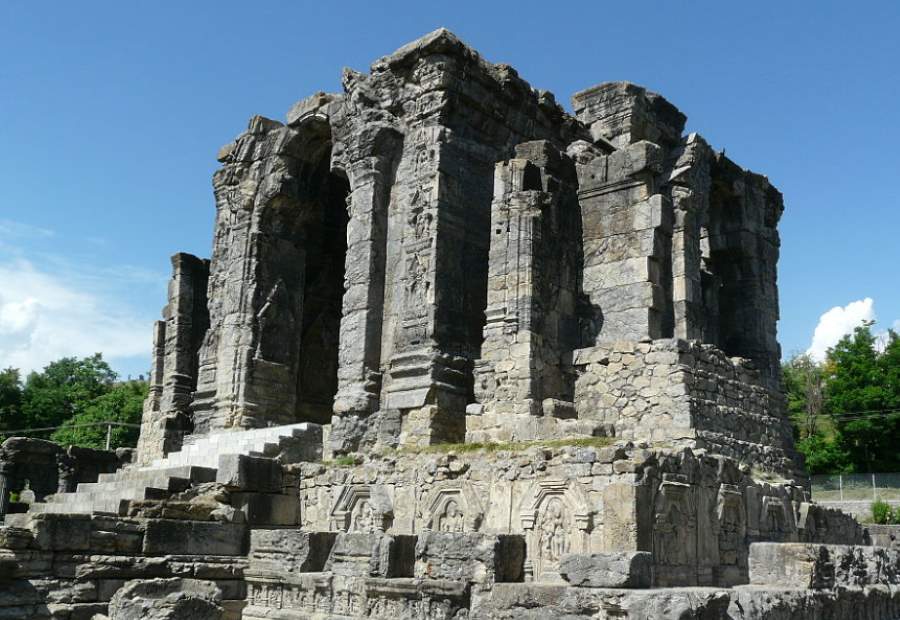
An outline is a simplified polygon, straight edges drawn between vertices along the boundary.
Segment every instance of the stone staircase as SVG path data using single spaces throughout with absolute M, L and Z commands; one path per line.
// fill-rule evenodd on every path
M 196 484 L 216 481 L 220 457 L 228 455 L 277 456 L 285 440 L 320 438 L 320 427 L 307 423 L 240 431 L 220 432 L 198 437 L 187 442 L 181 451 L 171 453 L 165 458 L 154 460 L 149 466 L 124 468 L 112 474 L 101 474 L 96 483 L 80 483 L 75 493 L 64 493 L 48 496 L 44 502 L 32 504 L 28 514 L 45 513 L 86 514 L 98 513 L 121 514 L 126 507 L 126 500 L 164 499 L 175 493 L 183 491 Z

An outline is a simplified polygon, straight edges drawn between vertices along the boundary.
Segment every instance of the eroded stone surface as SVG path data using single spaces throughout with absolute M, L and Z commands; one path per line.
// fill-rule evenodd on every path
M 188 618 L 195 620 L 222 620 L 225 612 L 219 604 L 222 593 L 213 582 L 174 578 L 170 579 L 136 580 L 128 582 L 114 595 L 109 605 L 109 620 L 184 620 Z

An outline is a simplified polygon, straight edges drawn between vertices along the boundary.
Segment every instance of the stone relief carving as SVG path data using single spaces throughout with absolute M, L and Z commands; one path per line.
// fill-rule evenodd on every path
M 528 555 L 525 565 L 526 580 L 558 581 L 559 560 L 564 553 L 589 551 L 589 534 L 592 528 L 592 518 L 594 514 L 587 492 L 582 485 L 574 480 L 570 481 L 549 479 L 535 482 L 523 498 L 520 510 L 521 523 L 528 540 Z
M 446 533 L 456 533 L 464 531 L 464 516 L 462 510 L 455 500 L 449 499 L 445 505 L 444 511 L 438 517 L 438 531 Z
M 739 553 L 746 533 L 746 522 L 743 501 L 743 496 L 739 488 L 733 485 L 722 484 L 718 493 L 716 512 L 718 527 L 718 543 L 720 564 L 737 565 Z
M 290 351 L 289 342 L 286 336 L 292 332 L 295 326 L 295 320 L 293 314 L 288 306 L 288 298 L 283 281 L 279 279 L 271 289 L 257 315 L 257 321 L 259 333 L 255 356 L 259 359 L 279 363 L 287 363 Z
M 370 533 L 377 531 L 377 523 L 375 517 L 374 511 L 368 499 L 361 499 L 354 507 L 351 513 L 350 525 L 349 532 Z
M 559 561 L 563 554 L 567 553 L 569 549 L 569 540 L 566 527 L 565 513 L 562 502 L 559 498 L 553 497 L 548 502 L 540 521 L 539 528 L 540 536 L 541 556 L 544 560 L 555 563 Z
M 484 515 L 484 511 L 481 501 L 468 481 L 455 480 L 438 483 L 424 498 L 420 515 L 424 530 L 444 532 L 475 532 L 480 528 Z
M 364 533 L 385 532 L 390 529 L 393 521 L 393 507 L 391 499 L 384 488 L 379 485 L 350 485 L 342 488 L 331 512 L 329 520 L 331 531 L 338 531 Z
M 274 610 L 295 610 L 320 614 L 334 614 L 356 618 L 414 618 L 418 620 L 448 620 L 458 617 L 458 606 L 447 600 L 414 591 L 389 593 L 365 588 L 361 590 L 336 588 L 332 589 L 328 583 L 317 582 L 309 583 L 287 583 L 253 580 L 248 583 L 247 601 L 251 606 Z
M 793 522 L 791 518 L 792 512 L 783 498 L 768 495 L 761 498 L 760 529 L 776 537 L 783 537 L 788 535 L 794 531 Z
M 654 511 L 653 546 L 654 559 L 660 566 L 684 566 L 692 563 L 696 541 L 696 508 L 691 485 L 677 481 L 665 480 L 660 486 L 656 499 Z

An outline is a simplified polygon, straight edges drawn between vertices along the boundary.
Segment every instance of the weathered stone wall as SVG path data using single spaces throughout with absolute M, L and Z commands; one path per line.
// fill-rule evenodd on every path
M 386 125 L 401 144 L 395 155 L 385 234 L 384 286 L 380 305 L 378 295 L 368 295 L 366 314 L 381 316 L 379 350 L 368 357 L 379 365 L 355 375 L 356 381 L 370 384 L 355 393 L 376 391 L 362 409 L 346 399 L 338 399 L 332 439 L 334 450 L 347 451 L 362 442 L 411 445 L 462 440 L 465 430 L 464 407 L 473 400 L 472 364 L 480 355 L 486 301 L 492 189 L 495 164 L 512 156 L 517 143 L 546 139 L 559 151 L 578 130 L 549 94 L 535 91 L 508 66 L 490 64 L 446 31 L 438 31 L 374 63 L 370 75 L 345 74 L 346 105 L 334 114 L 335 133 L 344 136 L 340 161 L 351 161 L 363 147 L 370 147 L 375 118 L 382 133 Z M 360 344 L 348 341 L 346 346 L 352 349 Z M 348 384 L 340 392 L 354 393 Z M 352 327 L 345 312 L 345 328 Z
M 575 194 L 574 164 L 567 156 L 558 152 L 546 141 L 520 144 L 515 148 L 518 158 L 497 164 L 492 208 L 487 310 L 480 358 L 475 365 L 475 398 L 479 403 L 469 408 L 469 413 L 480 417 L 467 419 L 467 441 L 510 440 L 515 418 L 525 416 L 574 417 L 572 379 L 560 363 L 561 356 L 578 344 L 576 304 L 581 270 L 580 215 Z M 545 435 L 520 432 L 516 439 L 533 439 Z
M 780 243 L 777 227 L 783 208 L 782 196 L 764 177 L 742 169 L 723 155 L 715 152 L 696 134 L 681 137 L 686 117 L 660 95 L 624 81 L 598 85 L 576 94 L 572 102 L 579 120 L 589 127 L 595 144 L 578 146 L 579 198 L 584 216 L 585 294 L 590 306 L 583 319 L 586 328 L 583 346 L 633 340 L 679 337 L 715 344 L 729 355 L 754 359 L 768 385 L 776 389 L 780 351 L 776 336 L 778 305 L 776 268 Z
M 42 620 L 66 618 L 91 618 L 95 614 L 105 614 L 112 596 L 129 580 L 159 577 L 177 577 L 213 580 L 220 588 L 235 614 L 228 617 L 237 619 L 246 588 L 242 578 L 246 563 L 240 526 L 230 524 L 161 520 L 149 521 L 102 516 L 36 514 L 29 528 L 0 528 L 0 613 L 3 617 Z M 184 544 L 190 538 L 192 545 Z
M 809 504 L 803 487 L 757 481 L 728 459 L 694 455 L 688 450 L 664 451 L 618 446 L 595 448 L 522 448 L 520 452 L 414 455 L 407 453 L 372 459 L 354 468 L 305 463 L 292 469 L 298 485 L 302 527 L 309 531 L 377 531 L 407 535 L 431 531 L 524 535 L 528 551 L 525 568 L 528 579 L 553 579 L 562 553 L 652 551 L 658 585 L 727 585 L 746 582 L 748 545 L 756 540 L 835 542 L 864 542 L 865 532 L 847 516 Z
M 654 441 L 693 446 L 792 478 L 800 474 L 789 422 L 784 415 L 783 394 L 770 388 L 753 362 L 739 358 L 728 358 L 719 348 L 690 341 L 665 339 L 648 342 L 624 342 L 578 350 L 572 355 L 572 365 L 576 373 L 575 400 L 579 418 L 592 419 L 609 427 L 611 435 L 638 441 Z

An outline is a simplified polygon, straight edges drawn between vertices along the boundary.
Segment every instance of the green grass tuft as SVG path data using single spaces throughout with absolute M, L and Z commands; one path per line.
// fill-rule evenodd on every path
M 613 444 L 616 438 L 604 437 L 578 437 L 553 440 L 538 440 L 515 442 L 481 443 L 447 443 L 415 448 L 401 448 L 396 452 L 411 454 L 425 454 L 466 453 L 482 452 L 486 453 L 507 452 L 521 452 L 534 447 L 554 448 L 569 447 L 604 447 Z

